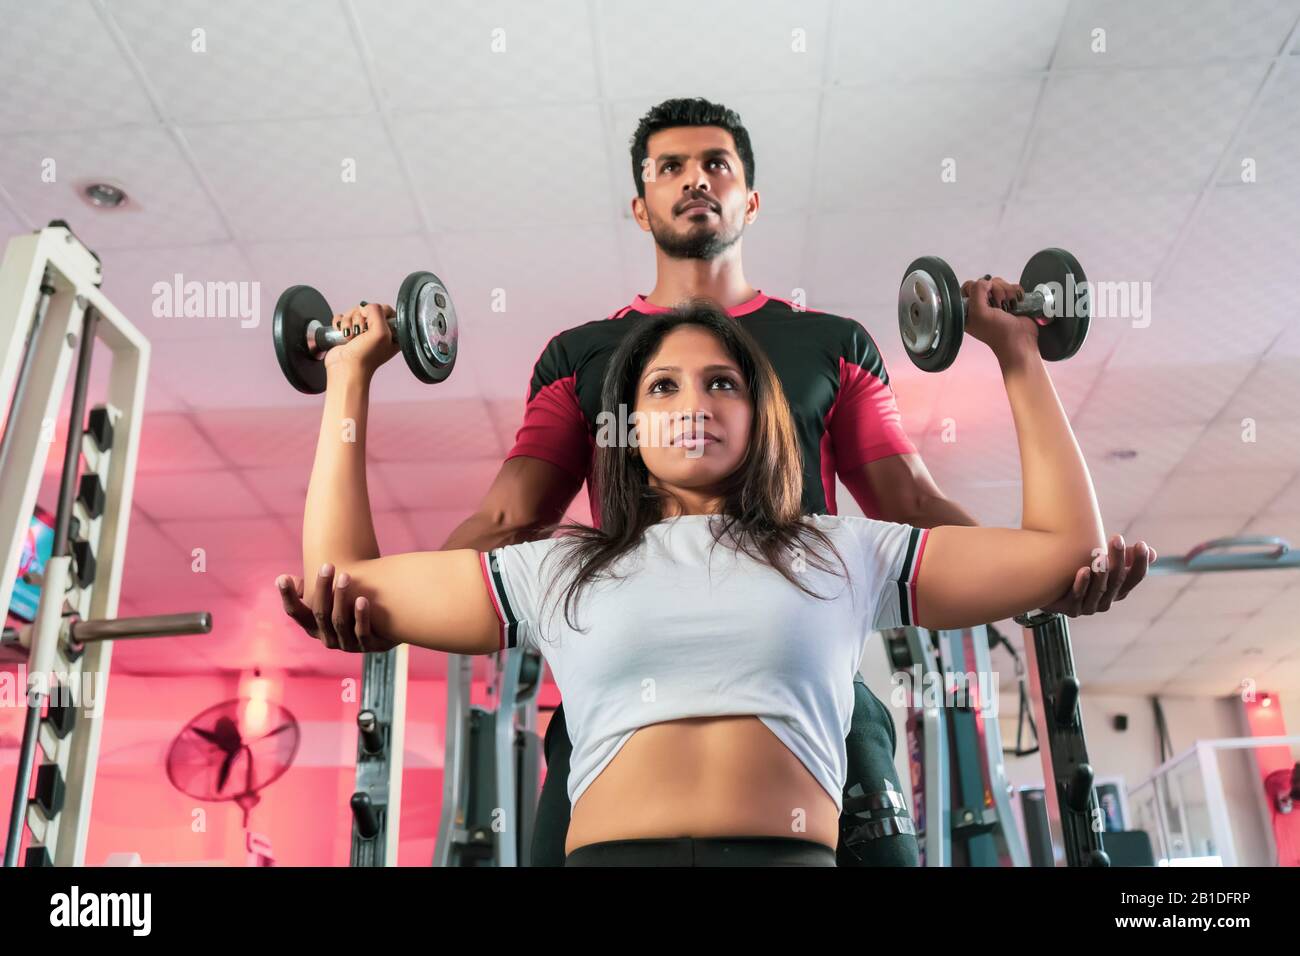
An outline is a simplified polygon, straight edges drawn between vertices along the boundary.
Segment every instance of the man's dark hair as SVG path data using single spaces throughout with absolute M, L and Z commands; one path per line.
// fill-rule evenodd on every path
M 755 160 L 748 132 L 744 126 L 738 113 L 722 105 L 698 97 L 667 100 L 653 107 L 641 119 L 631 141 L 632 170 L 639 197 L 645 198 L 643 174 L 644 163 L 648 156 L 648 140 L 655 133 L 668 128 L 688 126 L 714 126 L 725 130 L 731 134 L 743 167 L 747 189 L 754 190 L 755 176 Z

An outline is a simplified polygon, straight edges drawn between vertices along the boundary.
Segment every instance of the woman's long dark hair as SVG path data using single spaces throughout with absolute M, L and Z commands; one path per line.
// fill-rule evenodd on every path
M 753 338 L 709 299 L 694 299 L 677 309 L 648 318 L 623 340 L 611 359 L 602 384 L 601 405 L 604 419 L 618 421 L 620 404 L 630 419 L 643 371 L 668 334 L 681 326 L 697 326 L 716 336 L 739 367 L 754 407 L 747 452 L 738 467 L 722 481 L 723 519 L 712 523 L 715 545 L 725 534 L 734 546 L 775 569 L 807 594 L 824 599 L 804 585 L 791 569 L 790 552 L 796 552 L 826 571 L 832 566 L 815 553 L 817 544 L 827 546 L 850 576 L 833 542 L 817 527 L 803 522 L 802 500 L 803 464 L 791 411 L 773 367 Z M 600 511 L 600 529 L 568 522 L 549 529 L 564 536 L 552 553 L 562 552 L 559 578 L 576 568 L 577 572 L 565 590 L 565 621 L 575 628 L 571 612 L 582 588 L 603 575 L 613 577 L 609 566 L 640 544 L 648 527 L 663 520 L 671 492 L 650 485 L 648 468 L 621 438 L 597 443 L 592 477 Z

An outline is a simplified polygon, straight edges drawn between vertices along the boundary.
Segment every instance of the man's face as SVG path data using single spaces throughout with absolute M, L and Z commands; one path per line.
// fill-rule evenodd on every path
M 742 236 L 745 226 L 757 216 L 759 195 L 746 187 L 744 170 L 730 133 L 718 127 L 676 127 L 655 132 L 647 142 L 647 160 L 643 173 L 646 198 L 633 199 L 633 214 L 643 229 L 651 232 L 657 244 L 669 257 L 687 259 L 712 259 L 730 248 Z

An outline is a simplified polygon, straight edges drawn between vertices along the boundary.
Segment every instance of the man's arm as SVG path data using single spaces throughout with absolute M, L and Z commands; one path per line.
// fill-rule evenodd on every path
M 870 513 L 868 503 L 875 502 L 881 519 L 930 529 L 942 525 L 978 526 L 979 522 L 956 503 L 946 498 L 930 474 L 918 452 L 879 458 L 839 476 L 865 513 Z
M 505 461 L 477 510 L 454 530 L 443 545 L 442 550 L 471 549 L 484 552 L 503 546 L 535 539 L 543 529 L 560 521 L 582 486 L 583 480 L 548 461 L 520 454 Z

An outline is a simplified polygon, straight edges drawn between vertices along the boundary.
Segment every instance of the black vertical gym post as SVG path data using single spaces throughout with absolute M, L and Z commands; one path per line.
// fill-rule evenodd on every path
M 1094 771 L 1088 757 L 1079 702 L 1081 684 L 1074 670 L 1068 623 L 1064 616 L 1035 611 L 1014 619 L 1028 629 L 1026 649 L 1030 670 L 1037 680 L 1034 687 L 1041 727 L 1039 738 L 1043 758 L 1049 827 L 1055 837 L 1060 836 L 1068 866 L 1108 867 L 1110 862 L 1104 848 L 1101 830 L 1094 827 L 1094 820 L 1100 820 L 1099 806 L 1094 787 Z
M 388 865 L 386 849 L 390 807 L 393 795 L 390 791 L 393 727 L 396 695 L 406 690 L 397 686 L 396 649 L 383 652 L 368 652 L 363 655 L 361 707 L 357 715 L 358 739 L 356 762 L 356 787 L 350 801 L 353 818 L 350 858 L 352 867 L 380 867 Z
M 85 310 L 60 486 L 51 557 L 71 556 L 69 541 L 84 425 L 86 395 L 95 339 L 95 331 L 99 318 L 93 306 L 87 306 Z M 35 761 L 41 713 L 47 696 L 30 687 L 25 699 L 27 708 L 17 769 L 5 857 L 5 867 L 17 866 L 25 822 L 32 772 Z M 42 600 L 64 601 L 64 596 L 42 593 Z M 29 682 L 37 677 L 29 674 Z

